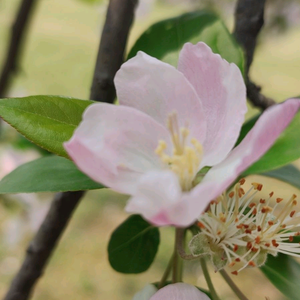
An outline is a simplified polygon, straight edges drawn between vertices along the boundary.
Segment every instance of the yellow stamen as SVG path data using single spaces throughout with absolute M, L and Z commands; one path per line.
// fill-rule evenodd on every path
M 199 141 L 192 137 L 189 142 L 190 142 L 191 146 L 186 145 L 188 141 L 188 138 L 190 133 L 188 128 L 186 127 L 179 128 L 178 121 L 176 113 L 170 114 L 168 119 L 167 126 L 170 132 L 173 145 L 173 154 L 168 156 L 165 152 L 167 145 L 165 141 L 160 140 L 155 152 L 161 159 L 164 163 L 168 164 L 171 170 L 178 175 L 181 186 L 184 191 L 188 191 L 193 187 L 193 183 L 203 156 L 203 148 Z

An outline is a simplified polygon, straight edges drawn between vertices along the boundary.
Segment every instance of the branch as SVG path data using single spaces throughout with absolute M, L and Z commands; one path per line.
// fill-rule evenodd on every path
M 261 89 L 260 87 L 255 85 L 249 78 L 249 73 L 250 67 L 252 63 L 258 35 L 264 23 L 264 12 L 265 0 L 238 0 L 235 13 L 235 27 L 233 33 L 236 39 L 240 44 L 243 48 L 246 55 L 246 66 L 245 75 L 247 90 L 247 95 L 252 104 L 264 110 L 271 105 L 275 104 L 275 101 L 271 99 L 266 97 L 260 93 Z
M 11 286 L 4 300 L 24 300 L 29 298 L 32 288 L 37 280 L 42 274 L 44 267 L 47 262 L 49 257 L 64 229 L 67 225 L 72 214 L 78 204 L 83 193 L 84 192 L 70 192 L 57 194 L 51 205 L 50 209 L 46 217 L 33 240 L 28 247 L 24 261 L 18 273 L 12 282 Z
M 128 33 L 134 17 L 134 10 L 138 0 L 111 0 L 108 9 L 105 23 L 100 43 L 96 66 L 95 68 L 91 93 L 91 100 L 101 101 L 105 101 L 104 99 L 114 100 L 116 94 L 113 80 L 114 80 L 115 75 L 123 61 Z
M 28 299 L 37 280 L 42 274 L 45 267 L 60 237 L 67 225 L 84 192 L 79 190 L 78 192 L 58 193 L 51 205 L 50 209 L 39 230 L 28 248 L 24 261 L 18 273 L 14 279 L 4 300 L 26 300 Z M 113 83 L 113 79 L 116 72 L 122 64 L 127 40 L 131 24 L 132 24 L 135 5 L 137 0 L 111 0 L 108 9 L 107 16 L 100 44 L 90 98 L 96 100 L 109 103 L 113 103 L 115 96 L 115 89 Z M 109 84 L 103 84 L 102 78 Z
M 30 21 L 32 15 L 37 2 L 37 0 L 23 0 L 20 6 L 14 23 L 12 27 L 12 31 L 11 36 L 10 43 L 8 47 L 4 65 L 0 79 L 0 98 L 5 97 L 9 86 L 11 76 L 18 70 L 18 62 L 22 47 Z

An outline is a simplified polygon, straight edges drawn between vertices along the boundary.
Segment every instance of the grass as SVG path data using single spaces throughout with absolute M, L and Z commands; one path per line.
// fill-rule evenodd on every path
M 110 234 L 127 216 L 123 210 L 126 201 L 125 197 L 106 190 L 90 192 L 80 205 L 51 260 L 44 276 L 40 281 L 33 296 L 33 300 L 84 299 L 95 299 L 129 300 L 135 292 L 147 283 L 159 280 L 168 261 L 168 255 L 172 250 L 173 235 L 170 228 L 162 228 L 163 242 L 154 264 L 147 273 L 136 275 L 121 275 L 112 270 L 108 263 L 106 249 Z M 56 94 L 82 98 L 88 98 L 99 39 L 105 16 L 105 6 L 87 5 L 80 1 L 72 0 L 40 1 L 33 20 L 21 63 L 21 69 L 16 78 L 10 96 L 21 96 L 37 94 Z M 293 29 L 283 36 L 263 41 L 257 51 L 251 72 L 254 80 L 263 86 L 263 91 L 269 96 L 281 101 L 288 97 L 300 94 L 298 81 L 300 60 L 300 29 Z M 22 260 L 29 236 L 16 249 L 8 249 L 0 241 L 0 297 L 3 296 L 8 285 Z M 266 281 L 258 270 L 249 269 L 240 274 L 236 279 L 238 284 L 249 292 L 250 298 L 268 296 L 274 300 L 283 299 L 275 289 Z M 18 1 L 14 0 L 0 0 L 0 63 L 3 59 L 9 30 Z M 130 36 L 129 45 L 132 45 L 137 36 L 154 21 L 177 14 L 185 8 L 172 8 L 160 5 L 152 14 L 137 21 Z M 197 264 L 187 264 L 186 273 L 189 282 L 205 286 L 203 276 Z M 235 298 L 217 273 L 213 278 L 222 298 L 228 300 Z M 275 184 L 281 188 L 280 193 L 285 196 L 293 192 L 284 185 Z M 0 206 L 0 223 L 9 217 L 7 211 Z M 263 179 L 271 190 L 275 182 Z M 251 109 L 248 116 L 254 114 L 255 110 Z

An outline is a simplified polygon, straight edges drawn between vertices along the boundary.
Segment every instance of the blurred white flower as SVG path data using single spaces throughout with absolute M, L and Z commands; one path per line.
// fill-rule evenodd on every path
M 49 201 L 42 200 L 35 194 L 16 194 L 17 200 L 21 206 L 21 212 L 5 221 L 3 225 L 3 242 L 10 248 L 14 248 L 24 238 L 28 235 L 33 233 L 37 231 L 43 220 L 48 210 L 50 203 Z
M 49 205 L 49 201 L 41 200 L 37 194 L 17 194 L 13 195 L 5 195 L 12 201 L 17 202 L 21 208 L 17 215 L 10 216 L 2 225 L 3 241 L 9 248 L 14 248 L 26 235 L 36 231 L 39 227 L 47 212 Z M 1 179 L 20 165 L 29 161 L 36 159 L 40 156 L 35 150 L 17 150 L 11 147 L 3 147 L 0 150 L 0 179 Z
M 136 14 L 135 14 L 137 18 L 141 18 L 147 16 L 152 11 L 155 1 L 156 0 L 140 0 L 138 5 L 136 9 Z
M 142 290 L 135 294 L 132 300 L 148 300 L 157 292 L 157 288 L 152 284 L 147 284 Z

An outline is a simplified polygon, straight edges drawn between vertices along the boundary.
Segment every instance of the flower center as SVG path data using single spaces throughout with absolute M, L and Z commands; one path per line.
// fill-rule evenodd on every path
M 167 122 L 167 126 L 170 132 L 173 145 L 173 155 L 168 155 L 164 152 L 167 148 L 167 144 L 164 140 L 160 140 L 155 152 L 161 159 L 164 163 L 168 164 L 169 168 L 178 176 L 181 186 L 184 191 L 190 190 L 193 186 L 193 182 L 195 178 L 199 168 L 203 155 L 203 150 L 202 146 L 200 142 L 194 138 L 189 138 L 189 134 L 188 124 L 184 127 L 179 128 L 177 116 L 176 112 L 174 112 L 169 115 Z

